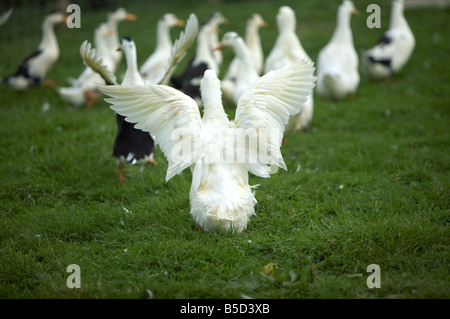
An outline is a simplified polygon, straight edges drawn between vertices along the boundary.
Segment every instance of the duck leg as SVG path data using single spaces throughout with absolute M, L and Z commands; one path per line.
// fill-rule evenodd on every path
M 121 162 L 119 165 L 119 179 L 121 183 L 125 182 L 125 179 L 123 175 L 123 165 Z
M 98 99 L 99 95 L 97 92 L 89 91 L 87 90 L 83 92 L 83 93 L 87 100 L 86 105 L 88 108 L 92 107 L 96 100 Z
M 42 85 L 44 86 L 42 87 L 53 87 L 55 86 L 55 82 L 51 80 L 46 79 L 47 80 L 44 80 Z
M 153 158 L 147 162 L 146 166 L 150 165 L 151 164 L 156 165 L 154 166 L 158 165 L 158 164 L 154 158 Z

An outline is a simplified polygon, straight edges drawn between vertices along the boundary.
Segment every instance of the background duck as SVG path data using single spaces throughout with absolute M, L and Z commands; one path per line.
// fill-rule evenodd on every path
M 172 41 L 170 37 L 170 29 L 175 26 L 183 26 L 185 22 L 179 19 L 173 14 L 167 13 L 158 21 L 157 30 L 156 41 L 157 39 L 156 46 L 154 52 L 150 55 L 142 65 L 139 71 L 144 81 L 149 81 L 154 82 L 157 77 L 164 71 L 167 66 L 169 55 L 170 57 L 172 46 Z
M 16 72 L 12 75 L 3 79 L 4 84 L 5 83 L 11 88 L 15 90 L 25 90 L 33 86 L 39 86 L 46 85 L 53 86 L 54 82 L 44 80 L 48 72 L 58 60 L 60 52 L 56 36 L 54 31 L 54 27 L 59 24 L 67 21 L 67 17 L 63 13 L 55 12 L 46 17 L 42 25 L 42 39 L 36 51 L 29 55 L 19 66 Z
M 254 83 L 250 89 L 246 91 L 240 100 L 234 121 L 229 121 L 222 104 L 220 82 L 214 70 L 206 70 L 201 83 L 201 91 L 204 108 L 203 118 L 201 118 L 197 104 L 192 98 L 173 88 L 162 85 L 136 86 L 99 86 L 101 92 L 111 97 L 105 100 L 110 103 L 113 110 L 125 116 L 127 121 L 136 122 L 136 127 L 146 131 L 151 131 L 168 161 L 167 180 L 189 167 L 192 173 L 192 181 L 190 193 L 191 214 L 200 227 L 206 231 L 233 230 L 240 233 L 246 228 L 250 217 L 255 214 L 254 207 L 256 200 L 248 182 L 248 172 L 266 178 L 276 171 L 275 167 L 286 169 L 280 150 L 284 126 L 290 115 L 296 113 L 312 89 L 314 80 L 312 63 L 301 61 L 289 67 L 267 74 Z M 271 152 L 267 159 L 257 157 L 255 161 L 227 161 L 224 150 L 234 150 L 234 154 L 248 154 L 258 149 L 248 145 L 237 146 L 233 139 L 225 138 L 243 130 L 254 130 L 256 135 L 263 134 L 261 127 L 272 130 L 273 136 L 279 136 L 268 141 L 259 137 Z M 191 150 L 192 139 L 202 147 L 192 152 L 175 153 L 174 149 L 183 143 L 182 150 Z M 180 141 L 170 137 L 175 130 L 181 134 L 189 134 Z M 220 145 L 219 140 L 227 145 Z
M 350 24 L 352 14 L 359 14 L 350 0 L 344 0 L 339 7 L 337 17 L 337 25 L 331 39 L 327 45 L 321 49 L 318 55 L 317 68 L 317 93 L 322 97 L 332 99 L 342 99 L 350 95 L 353 96 L 359 84 L 360 78 L 358 70 L 358 57 L 354 48 L 352 32 Z
M 408 61 L 411 56 L 415 46 L 415 38 L 404 16 L 404 0 L 394 0 L 392 3 L 389 30 L 385 32 L 377 44 L 369 50 L 363 53 L 362 58 L 362 70 L 365 75 L 373 79 L 388 79 L 401 70 Z
M 289 66 L 301 59 L 307 59 L 307 61 L 312 62 L 312 60 L 304 49 L 296 33 L 296 19 L 295 12 L 287 6 L 280 7 L 276 18 L 278 30 L 279 33 L 274 46 L 266 59 L 264 70 L 265 73 L 285 67 Z M 304 129 L 308 128 L 312 120 L 314 106 L 313 95 L 311 94 L 304 103 L 299 113 L 294 115 L 290 120 L 286 128 L 286 136 L 296 130 Z

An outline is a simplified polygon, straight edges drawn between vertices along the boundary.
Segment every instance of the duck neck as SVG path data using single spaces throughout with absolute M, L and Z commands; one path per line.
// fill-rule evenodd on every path
M 222 100 L 221 95 L 220 82 L 213 70 L 207 70 L 202 80 L 201 85 L 201 94 L 203 102 L 204 109 L 203 121 L 211 120 L 228 121 L 228 118 L 223 108 Z
M 245 40 L 246 43 L 248 48 L 253 51 L 254 50 L 261 50 L 261 44 L 260 37 L 258 31 L 258 26 L 254 25 L 255 24 L 250 23 L 246 29 Z
M 405 18 L 404 19 L 403 10 L 403 4 L 397 1 L 393 3 L 392 12 L 390 18 L 390 27 L 391 29 L 404 28 L 408 28 L 408 25 Z
M 136 51 L 137 50 L 133 49 L 131 50 L 127 50 L 125 55 L 126 57 L 127 67 L 125 75 L 124 74 L 123 84 L 139 84 L 139 85 L 143 84 L 143 81 L 139 74 L 138 68 L 137 65 L 137 56 Z
M 209 37 L 208 30 L 204 29 L 199 32 L 198 37 L 196 53 L 196 58 L 200 60 L 204 60 L 208 61 L 212 59 L 213 53 L 211 47 L 209 46 L 208 35 Z
M 58 49 L 58 45 L 56 37 L 54 30 L 54 24 L 48 21 L 45 21 L 42 27 L 43 38 L 42 39 L 40 46 L 41 47 L 49 48 L 50 47 Z
M 110 36 L 111 41 L 112 49 L 115 50 L 119 47 L 120 43 L 120 40 L 118 34 L 118 22 L 116 19 L 112 18 L 111 18 L 107 20 L 108 29 L 109 29 L 111 33 Z
M 170 50 L 172 46 L 172 42 L 170 36 L 170 29 L 161 19 L 158 23 L 157 30 L 157 39 L 156 50 Z
M 345 44 L 349 44 L 353 45 L 353 41 L 351 27 L 350 23 L 351 21 L 351 13 L 341 9 L 341 10 L 338 11 L 337 21 L 337 25 L 331 40 L 333 42 Z
M 252 59 L 251 54 L 249 49 L 241 37 L 238 37 L 233 47 L 236 56 L 238 57 L 239 61 L 239 66 L 240 70 L 238 73 L 241 77 L 245 77 L 246 78 L 250 77 L 255 74 L 254 62 Z

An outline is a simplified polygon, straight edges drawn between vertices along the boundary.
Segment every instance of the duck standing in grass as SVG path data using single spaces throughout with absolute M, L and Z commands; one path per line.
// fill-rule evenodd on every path
M 389 29 L 374 47 L 362 54 L 362 70 L 364 74 L 373 79 L 384 79 L 389 80 L 392 76 L 400 71 L 408 61 L 411 56 L 415 46 L 415 38 L 404 16 L 404 0 L 393 0 L 392 5 Z
M 37 50 L 31 54 L 21 63 L 16 72 L 12 75 L 3 79 L 4 84 L 5 83 L 11 88 L 15 90 L 24 90 L 34 86 L 54 86 L 54 82 L 44 79 L 49 71 L 58 60 L 60 52 L 56 36 L 54 31 L 54 27 L 59 24 L 67 21 L 67 17 L 63 13 L 55 12 L 48 15 L 45 19 L 42 25 L 42 30 L 43 36 L 40 44 Z
M 344 0 L 339 7 L 337 17 L 337 25 L 331 39 L 327 45 L 321 49 L 318 55 L 317 68 L 317 92 L 321 97 L 336 100 L 342 99 L 346 97 L 354 95 L 359 84 L 360 78 L 358 70 L 358 57 L 354 47 L 351 26 L 351 14 L 359 14 L 350 0 Z
M 136 127 L 146 131 L 151 131 L 168 161 L 167 180 L 189 167 L 192 173 L 192 183 L 190 193 L 191 214 L 201 228 L 209 232 L 230 229 L 239 233 L 246 229 L 250 217 L 255 214 L 254 207 L 256 200 L 248 181 L 248 172 L 267 178 L 279 168 L 287 169 L 280 151 L 284 127 L 291 115 L 298 113 L 314 85 L 313 64 L 304 60 L 300 60 L 289 67 L 268 73 L 260 78 L 243 94 L 239 100 L 234 121 L 229 121 L 222 104 L 220 82 L 214 70 L 206 70 L 200 84 L 204 110 L 202 119 L 196 102 L 189 96 L 171 87 L 163 85 L 131 86 L 99 86 L 100 91 L 111 97 L 105 100 L 112 104 L 110 108 L 126 117 L 127 121 L 137 123 Z M 260 144 L 244 142 L 249 134 L 256 138 Z M 235 157 L 244 156 L 240 160 Z

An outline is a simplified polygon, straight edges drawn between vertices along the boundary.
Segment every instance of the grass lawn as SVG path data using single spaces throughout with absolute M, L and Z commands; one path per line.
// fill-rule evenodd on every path
M 155 157 L 160 165 L 143 170 L 129 166 L 125 168 L 126 183 L 119 183 L 117 164 L 111 155 L 116 129 L 114 114 L 102 100 L 90 108 L 73 108 L 64 104 L 53 88 L 36 88 L 23 93 L 14 92 L 0 85 L 2 123 L 0 131 L 0 298 L 147 298 L 150 290 L 154 298 L 353 298 L 450 298 L 449 256 L 449 160 L 450 71 L 448 67 L 450 34 L 449 9 L 407 9 L 406 16 L 416 37 L 416 49 L 407 67 L 390 82 L 373 82 L 363 78 L 354 99 L 332 102 L 315 97 L 315 112 L 311 130 L 291 135 L 282 150 L 289 171 L 280 171 L 269 179 L 250 177 L 252 184 L 260 184 L 256 191 L 256 215 L 242 234 L 199 232 L 189 212 L 189 192 L 191 175 L 188 170 L 165 183 L 167 163 L 159 148 Z M 221 27 L 221 34 L 228 31 L 244 32 L 246 19 L 254 12 L 259 12 L 270 25 L 260 31 L 265 55 L 269 53 L 277 35 L 275 16 L 281 1 L 160 1 L 151 5 L 143 1 L 127 1 L 123 6 L 140 17 L 136 22 L 123 22 L 119 27 L 121 35 L 130 35 L 137 45 L 140 64 L 154 49 L 157 18 L 170 11 L 185 20 L 193 11 L 202 23 L 213 10 L 220 10 L 231 22 Z M 119 5 L 117 0 L 108 8 L 92 9 L 82 4 L 82 29 L 57 29 L 61 58 L 47 76 L 62 86 L 67 86 L 66 78 L 78 76 L 84 68 L 78 51 L 84 39 L 92 40 L 94 28 L 106 19 L 106 11 Z M 298 33 L 304 47 L 313 60 L 330 38 L 335 26 L 336 9 L 340 1 L 286 0 L 297 13 Z M 28 6 L 20 6 L 0 31 L 3 36 L 0 71 L 2 77 L 12 73 L 20 61 L 39 44 L 40 20 L 46 11 L 33 5 L 38 24 L 12 38 L 6 35 L 27 23 Z M 356 50 L 370 48 L 388 26 L 391 1 L 354 1 L 361 14 L 351 19 Z M 381 4 L 382 29 L 368 29 L 366 8 L 369 3 Z M 69 264 L 78 264 L 81 270 L 81 289 L 69 289 L 66 284 Z M 366 284 L 369 264 L 378 264 L 381 271 L 381 288 L 369 289 Z M 224 50 L 223 75 L 232 56 L 231 50 Z M 181 72 L 193 53 L 193 49 L 177 70 Z M 173 28 L 173 39 L 178 36 L 181 28 Z M 233 106 L 227 105 L 226 111 L 233 117 Z M 119 78 L 125 67 L 123 62 L 118 73 Z M 51 107 L 43 113 L 45 103 Z

